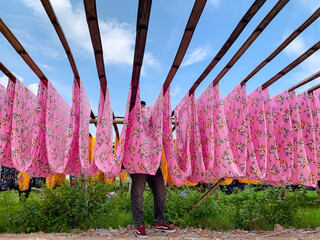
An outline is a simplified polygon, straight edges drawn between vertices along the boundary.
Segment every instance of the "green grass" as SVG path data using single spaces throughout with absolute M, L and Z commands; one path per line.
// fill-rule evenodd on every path
M 195 187 L 169 187 L 167 193 L 167 199 L 165 211 L 166 221 L 182 227 L 188 226 L 205 228 L 215 230 L 243 229 L 248 230 L 272 230 L 276 222 L 286 227 L 305 228 L 315 228 L 320 226 L 320 201 L 315 191 L 311 191 L 310 188 L 303 187 L 295 191 L 286 190 L 286 197 L 281 198 L 285 188 L 279 187 L 269 187 L 264 190 L 258 188 L 248 187 L 243 191 L 238 189 L 232 195 L 227 195 L 219 189 L 199 205 L 195 207 L 194 203 L 204 194 Z M 47 232 L 67 232 L 72 229 L 107 228 L 113 228 L 124 227 L 132 223 L 130 196 L 126 184 L 123 192 L 120 191 L 118 182 L 111 185 L 89 182 L 86 194 L 78 187 L 72 187 L 68 184 L 62 187 L 52 190 L 44 187 L 41 191 L 33 190 L 30 195 L 29 199 L 19 198 L 17 191 L 0 192 L 0 233 L 9 232 L 13 233 L 42 231 Z M 153 195 L 149 188 L 144 193 L 144 221 L 145 225 L 154 224 Z M 119 197 L 107 198 L 108 192 L 116 192 Z M 192 206 L 193 210 L 188 212 Z M 182 194 L 183 191 L 189 192 Z

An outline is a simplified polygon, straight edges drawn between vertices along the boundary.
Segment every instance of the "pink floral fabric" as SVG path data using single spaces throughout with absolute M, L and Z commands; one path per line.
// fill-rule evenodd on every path
M 89 157 L 89 125 L 91 109 L 88 97 L 85 91 L 85 89 L 81 80 L 80 79 L 79 100 L 79 153 L 80 161 L 82 168 L 83 172 L 87 175 L 90 176 L 97 173 L 99 171 L 95 163 L 94 159 L 93 159 L 90 164 Z
M 0 139 L 0 164 L 6 167 L 14 167 L 14 166 L 11 159 L 11 141 L 10 139 L 12 127 L 12 120 L 13 108 L 14 96 L 15 84 L 14 82 L 9 80 L 8 82 L 7 89 L 5 93 L 5 97 L 3 103 L 2 102 L 1 117 Z
M 249 120 L 249 124 L 251 131 L 252 140 L 255 151 L 256 159 L 259 165 L 260 174 L 261 174 L 260 178 L 262 179 L 266 177 L 267 167 L 267 129 L 265 112 L 264 99 L 262 94 L 262 88 L 260 87 L 247 96 L 249 114 L 248 115 Z
M 25 172 L 30 175 L 36 177 L 46 177 L 54 175 L 49 166 L 46 152 L 45 131 L 46 100 L 47 95 L 46 90 L 46 86 L 40 81 L 37 98 L 21 81 L 16 80 L 13 107 L 12 127 L 11 138 L 11 155 L 13 164 L 15 168 L 22 172 Z
M 33 125 L 35 118 L 34 119 L 35 103 L 36 97 L 23 83 L 17 80 L 15 84 L 14 100 L 13 105 L 12 125 L 11 140 L 11 153 L 12 161 L 15 167 L 20 171 L 24 172 L 28 169 L 30 165 L 32 160 L 31 151 L 31 146 L 34 146 L 35 143 L 32 142 L 33 133 Z
M 269 92 L 267 88 L 261 92 L 262 96 L 265 113 L 266 122 L 267 138 L 267 166 L 266 177 L 261 181 L 259 182 L 275 185 L 282 179 L 281 174 L 281 168 L 278 154 L 278 150 L 275 135 L 275 130 L 274 126 L 272 113 L 273 113 L 271 104 L 271 100 L 269 96 Z
M 72 104 L 68 127 L 68 131 L 66 143 L 66 150 L 65 154 L 67 164 L 64 170 L 63 174 L 71 175 L 73 176 L 80 177 L 81 173 L 81 167 L 79 149 L 79 140 L 80 118 L 80 87 L 74 78 L 72 93 Z M 90 134 L 88 133 L 87 137 Z
M 188 179 L 190 182 L 195 183 L 202 181 L 207 182 L 212 182 L 213 180 L 212 170 L 213 166 L 213 159 L 207 159 L 204 162 L 202 151 L 202 144 L 200 138 L 200 134 L 198 122 L 198 117 L 196 103 L 194 93 L 190 97 L 188 92 L 180 103 L 179 103 L 174 112 L 175 114 L 175 119 L 178 123 L 176 127 L 176 137 L 178 153 L 183 155 L 183 150 L 186 149 L 186 152 L 190 152 L 191 162 L 191 167 L 192 171 Z M 185 157 L 189 157 L 186 154 Z M 188 136 L 190 138 L 187 140 Z
M 307 92 L 303 92 L 303 93 L 292 97 L 295 97 L 297 104 L 297 108 L 299 112 L 301 123 L 302 136 L 304 141 L 304 145 L 307 158 L 312 179 L 311 178 L 311 183 L 314 187 L 317 183 L 317 160 L 318 162 L 316 151 L 315 129 L 312 115 L 311 104 L 308 93 Z
M 232 150 L 230 146 L 228 131 L 224 109 L 218 84 L 214 86 L 210 84 L 207 89 L 203 92 L 197 100 L 198 125 L 196 126 L 200 133 L 201 142 L 204 166 L 203 172 L 209 174 L 211 173 L 213 178 L 234 178 L 239 176 L 239 170 L 233 157 Z M 209 176 L 202 180 L 206 182 L 213 181 Z
M 154 105 L 143 108 L 141 108 L 140 95 L 140 89 L 138 88 L 135 105 L 134 106 L 130 113 L 128 107 L 126 111 L 127 124 L 126 125 L 125 134 L 121 134 L 119 146 L 116 152 L 116 158 L 122 149 L 121 148 L 121 142 L 125 140 L 123 151 L 123 165 L 130 174 L 135 173 L 139 173 L 155 175 L 157 170 L 160 166 L 162 150 L 162 139 L 163 125 L 162 121 L 163 117 L 163 91 L 161 90 Z M 130 102 L 132 89 L 130 88 L 127 105 L 129 106 Z
M 292 124 L 294 153 L 293 166 L 291 179 L 294 184 L 302 184 L 308 186 L 316 186 L 312 181 L 312 177 L 306 152 L 304 141 L 300 116 L 300 110 L 296 95 L 292 92 L 289 93 L 290 99 L 290 104 L 289 102 L 290 110 L 290 116 Z
M 163 148 L 164 152 L 171 178 L 173 182 L 176 186 L 180 187 L 184 184 L 186 179 L 191 175 L 192 171 L 191 163 L 190 144 L 190 130 L 184 133 L 180 131 L 176 131 L 177 139 L 177 146 L 176 150 L 173 136 L 172 131 L 171 111 L 170 92 L 170 87 L 166 93 L 164 97 L 163 106 L 164 106 L 163 113 Z M 182 117 L 181 115 L 179 119 L 180 122 L 177 125 L 177 119 L 175 119 L 177 127 L 181 127 L 186 125 L 188 123 L 188 119 Z M 184 98 L 178 106 L 177 105 L 176 111 L 183 109 L 182 106 L 187 109 L 188 105 L 182 103 L 188 100 Z
M 35 101 L 33 117 L 30 128 L 32 132 L 28 133 L 32 136 L 32 142 L 26 150 L 25 155 L 29 155 L 31 161 L 27 163 L 22 159 L 17 158 L 13 158 L 13 161 L 19 170 L 25 172 L 29 175 L 35 177 L 48 177 L 52 176 L 56 173 L 50 169 L 48 160 L 46 146 L 46 114 L 47 92 L 47 88 L 40 80 L 37 96 Z M 28 156 L 25 157 L 28 158 Z
M 293 166 L 294 153 L 294 149 L 292 133 L 292 125 L 290 117 L 290 106 L 291 100 L 288 91 L 284 91 L 284 92 L 277 95 L 271 99 L 272 113 L 276 142 L 277 147 L 280 166 L 280 171 L 279 178 L 277 182 L 279 185 L 283 185 L 290 184 L 290 180 Z
M 120 151 L 117 151 L 118 155 L 114 158 L 113 149 L 113 132 L 112 128 L 113 118 L 113 112 L 110 100 L 109 90 L 107 89 L 105 97 L 100 89 L 100 94 L 98 114 L 98 119 L 96 135 L 95 150 L 93 159 L 97 167 L 103 172 L 104 172 L 107 178 L 111 178 L 118 175 L 121 171 L 121 167 L 122 159 L 120 159 L 119 154 L 121 152 L 120 156 L 123 156 L 123 143 L 124 139 L 122 138 L 121 148 L 119 145 Z M 122 134 L 127 130 L 123 127 Z
M 252 180 L 256 180 L 260 178 L 261 174 L 254 150 L 253 144 L 251 139 L 251 135 L 250 124 L 248 120 L 248 112 L 246 96 L 246 88 L 239 85 L 225 97 L 223 101 L 224 102 L 227 124 L 229 132 L 230 142 L 231 147 L 233 152 L 233 155 L 239 170 L 240 177 L 246 178 Z
M 48 161 L 52 170 L 57 173 L 63 173 L 67 165 L 69 157 L 65 154 L 72 152 L 68 150 L 70 146 L 67 145 L 67 142 L 72 142 L 69 140 L 73 138 L 72 125 L 69 125 L 71 110 L 70 106 L 68 104 L 52 85 L 49 81 L 48 84 L 47 90 L 46 115 L 46 146 Z
M 315 137 L 316 147 L 317 167 L 317 179 L 320 180 L 320 89 L 319 89 L 309 94 L 309 96 L 312 112 L 313 121 L 314 125 Z

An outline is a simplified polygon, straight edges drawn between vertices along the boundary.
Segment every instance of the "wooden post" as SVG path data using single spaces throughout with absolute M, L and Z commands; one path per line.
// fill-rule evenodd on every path
M 316 192 L 318 196 L 319 200 L 320 198 L 320 194 L 319 181 L 316 187 Z
M 210 195 L 226 180 L 223 178 L 222 178 L 217 182 L 216 182 L 214 186 L 210 189 L 209 188 L 208 192 L 203 195 L 194 205 L 195 206 L 199 205 L 201 203 Z M 188 211 L 188 213 L 192 211 L 193 209 L 193 207 L 191 207 Z

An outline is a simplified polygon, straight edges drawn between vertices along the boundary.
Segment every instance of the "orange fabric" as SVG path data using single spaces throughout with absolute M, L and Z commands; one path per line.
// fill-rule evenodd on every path
M 247 179 L 237 179 L 240 183 L 253 184 L 257 184 L 260 182 L 258 181 L 254 181 Z
M 46 180 L 46 184 L 48 188 L 53 189 L 55 186 L 60 185 L 60 186 L 64 184 L 65 182 L 65 174 L 56 173 L 55 175 L 51 177 L 47 177 Z
M 31 178 L 28 174 L 23 172 L 19 172 L 18 177 L 17 183 L 19 187 L 20 191 L 25 191 L 29 189 L 30 178 Z

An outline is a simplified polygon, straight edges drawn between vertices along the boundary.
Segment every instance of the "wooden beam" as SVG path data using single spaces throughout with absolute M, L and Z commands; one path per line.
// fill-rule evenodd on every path
M 105 97 L 107 82 L 104 63 L 103 52 L 102 44 L 101 40 L 99 27 L 97 14 L 96 7 L 96 1 L 94 0 L 83 0 L 84 4 L 87 22 L 89 29 L 91 40 L 93 46 L 96 64 L 98 74 L 100 82 L 100 86 L 102 91 Z
M 94 51 L 97 70 L 99 78 L 100 84 L 101 89 L 104 96 L 106 95 L 107 85 L 107 80 L 106 76 L 105 69 L 103 54 L 103 50 L 100 33 L 97 13 L 96 8 L 96 1 L 94 0 L 84 0 L 84 4 L 87 21 L 88 26 L 90 34 L 92 44 Z M 116 121 L 114 121 L 113 120 L 113 125 L 116 135 L 117 138 L 120 139 L 120 136 Z M 115 120 L 115 117 L 113 112 L 113 119 Z
M 163 94 L 164 96 L 173 79 L 178 69 L 179 68 L 184 57 L 189 45 L 198 22 L 205 6 L 207 0 L 196 0 L 193 7 L 192 11 L 190 15 L 181 41 L 177 52 L 173 63 L 170 69 L 166 79 L 163 85 Z
M 266 82 L 262 85 L 262 90 L 266 89 L 267 88 L 290 71 L 317 51 L 319 50 L 320 46 L 320 41 L 319 41 L 315 44 L 305 52 L 299 57 L 279 72 Z
M 283 8 L 289 1 L 290 0 L 279 0 L 276 4 L 269 12 L 256 28 L 245 42 L 236 53 L 232 58 L 222 70 L 216 77 L 211 84 L 215 85 L 219 82 L 224 75 L 230 70 L 239 59 L 251 45 L 263 31 L 268 25 Z
M 290 36 L 279 45 L 277 49 L 276 49 L 263 61 L 241 82 L 241 86 L 242 86 L 258 72 L 267 64 L 271 61 L 299 35 L 316 20 L 319 18 L 320 14 L 320 6 L 312 15 L 295 30 Z
M 191 95 L 196 89 L 200 84 L 208 75 L 216 65 L 228 51 L 230 48 L 240 35 L 247 25 L 263 5 L 266 1 L 267 0 L 256 0 L 251 6 L 239 22 L 236 27 L 231 34 L 219 51 L 210 63 L 199 77 L 192 86 L 189 91 L 189 95 Z
M 80 86 L 80 78 L 77 67 L 76 66 L 74 58 L 64 33 L 58 19 L 50 2 L 50 0 L 41 0 L 41 2 L 52 24 L 53 25 L 63 47 L 66 53 L 71 67 L 78 86 Z M 95 119 L 95 116 L 91 109 L 90 117 L 94 119 Z
M 70 48 L 64 33 L 57 18 L 52 6 L 50 2 L 50 0 L 41 0 L 41 2 L 52 24 L 53 25 L 66 53 L 71 67 L 75 78 L 77 79 L 78 84 L 80 84 L 79 78 L 80 79 L 78 71 L 74 60 L 73 55 Z
M 317 72 L 305 79 L 294 85 L 290 88 L 288 90 L 289 92 L 293 91 L 298 88 L 310 82 L 319 77 L 320 77 L 320 71 Z
M 309 93 L 310 93 L 320 88 L 320 84 L 318 84 L 314 86 L 307 90 L 308 92 Z
M 132 89 L 130 103 L 129 110 L 130 112 L 135 104 L 137 89 L 138 89 L 139 83 L 140 74 L 143 61 L 144 54 L 146 42 L 148 27 L 150 14 L 152 2 L 152 0 L 139 0 L 139 6 L 138 11 L 136 31 L 135 50 L 134 54 L 133 67 L 131 83 L 131 87 Z
M 3 66 L 5 65 L 0 61 L 0 69 L 9 79 L 15 83 L 17 78 L 5 67 L 7 66 Z
M 0 17 L 0 30 L 3 35 L 22 58 L 25 62 L 38 77 L 44 84 L 46 87 L 48 83 L 48 79 L 36 64 L 26 51 L 18 40 L 4 22 Z

